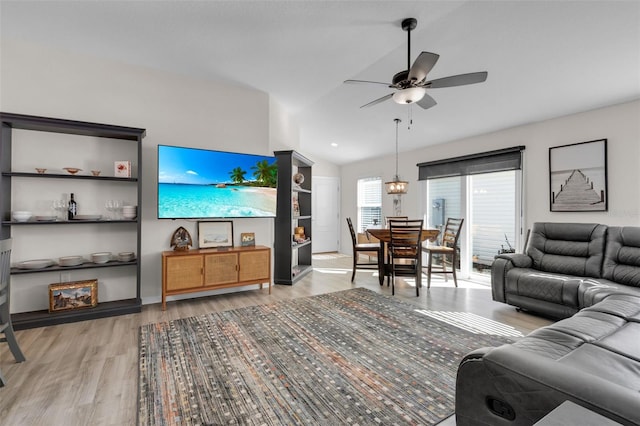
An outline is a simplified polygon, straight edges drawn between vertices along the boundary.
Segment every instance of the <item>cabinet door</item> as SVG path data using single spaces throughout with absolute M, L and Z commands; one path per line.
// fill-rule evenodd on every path
M 239 281 L 247 281 L 264 279 L 265 282 L 270 280 L 270 250 L 261 250 L 257 251 L 242 252 L 239 254 L 240 258 L 240 262 Z
M 174 256 L 166 258 L 166 279 L 167 291 L 186 289 L 200 287 L 203 285 L 202 278 L 203 262 L 201 254 L 192 256 Z
M 205 286 L 228 284 L 234 283 L 238 281 L 238 258 L 237 253 L 233 252 L 228 253 L 224 253 L 208 254 L 204 256 L 205 268 L 205 273 L 204 280 Z

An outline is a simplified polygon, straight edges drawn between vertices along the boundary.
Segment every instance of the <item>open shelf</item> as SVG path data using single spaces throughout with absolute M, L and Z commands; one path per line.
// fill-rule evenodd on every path
M 14 238 L 14 254 L 17 247 L 32 238 L 32 249 L 19 253 L 20 257 L 38 258 L 40 241 L 54 252 L 78 245 L 97 252 L 110 249 L 104 242 L 96 243 L 96 237 L 110 231 L 127 233 L 133 241 L 128 246 L 138 257 L 141 251 L 141 220 L 139 215 L 133 219 L 106 220 L 100 215 L 98 220 L 14 221 L 11 212 L 23 203 L 32 203 L 48 191 L 71 193 L 72 181 L 76 181 L 87 192 L 113 191 L 115 197 L 125 193 L 136 206 L 142 206 L 142 140 L 145 136 L 146 129 L 0 112 L 0 238 Z M 101 264 L 86 261 L 80 265 L 63 267 L 56 264 L 43 269 L 29 269 L 11 268 L 11 273 L 18 285 L 27 281 L 35 290 L 28 296 L 15 291 L 11 301 L 22 310 L 42 308 L 42 303 L 30 303 L 31 294 L 47 294 L 46 273 L 101 268 L 128 268 L 121 271 L 105 271 L 102 285 L 108 285 L 112 276 L 122 277 L 125 285 L 118 296 L 125 299 L 99 303 L 97 307 L 50 313 L 46 310 L 11 314 L 15 329 L 23 329 L 131 313 L 141 311 L 140 262 L 138 258 L 124 263 L 116 260 Z M 86 170 L 76 174 L 62 172 L 59 157 L 48 173 L 38 173 L 27 164 L 42 162 L 54 151 L 76 161 L 89 161 L 100 155 L 106 158 L 97 169 L 105 170 L 123 157 L 132 162 L 136 171 L 134 177 L 121 177 L 89 174 Z M 133 224 L 114 228 L 104 225 L 109 224 Z M 59 137 L 52 134 L 75 135 L 74 137 Z M 51 241 L 51 235 L 59 235 L 55 243 Z M 70 226 L 61 232 L 59 226 Z M 48 252 L 46 258 L 56 256 Z M 65 145 L 71 139 L 74 145 Z M 27 228 L 37 226 L 35 231 Z M 75 225 L 89 225 L 79 228 Z M 97 243 L 100 249 L 93 249 Z
M 291 285 L 305 274 L 311 270 L 312 252 L 312 204 L 312 177 L 311 168 L 313 163 L 300 154 L 294 151 L 276 151 L 278 170 L 278 188 L 277 211 L 275 224 L 274 283 Z M 293 240 L 296 227 L 304 227 L 304 236 L 310 239 L 302 243 L 295 243 Z M 293 184 L 293 178 L 296 173 L 303 175 L 304 179 L 299 185 Z
M 114 181 L 131 182 L 136 182 L 139 180 L 135 177 L 129 178 L 118 177 L 112 176 L 104 176 L 82 175 L 44 173 L 44 174 L 29 172 L 3 172 L 1 176 L 14 177 L 39 178 L 41 179 L 46 178 L 60 179 L 93 180 Z
M 12 314 L 12 321 L 14 329 L 19 330 L 67 323 L 127 314 L 141 312 L 141 299 L 122 299 L 122 300 L 98 303 L 97 307 L 51 313 L 47 310 L 29 312 Z
M 37 269 L 25 269 L 14 267 L 11 268 L 11 275 L 38 273 L 62 271 L 86 269 L 101 268 L 117 267 L 137 265 L 139 263 L 135 260 L 124 262 L 114 260 L 106 263 L 101 263 L 85 262 L 79 265 L 71 266 L 65 266 L 53 265 L 45 268 Z

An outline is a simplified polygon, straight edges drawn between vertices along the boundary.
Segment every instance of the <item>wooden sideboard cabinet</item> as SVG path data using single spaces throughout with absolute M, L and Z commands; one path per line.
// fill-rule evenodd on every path
M 254 284 L 260 284 L 261 290 L 264 283 L 268 283 L 269 289 L 271 295 L 271 249 L 262 245 L 254 247 L 239 247 L 222 250 L 214 249 L 197 249 L 185 251 L 163 251 L 162 256 L 162 309 L 166 310 L 166 296 Z

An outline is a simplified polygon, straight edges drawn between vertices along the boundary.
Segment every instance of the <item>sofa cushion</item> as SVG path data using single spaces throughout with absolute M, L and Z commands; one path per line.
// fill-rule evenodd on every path
M 517 295 L 578 308 L 578 290 L 582 281 L 581 277 L 542 272 L 535 269 L 527 268 L 515 268 L 508 271 L 507 276 L 505 292 L 508 299 L 510 295 Z
M 623 295 L 627 295 L 640 297 L 640 287 L 635 287 L 617 283 L 606 279 L 585 278 L 580 285 L 578 291 L 578 303 L 580 308 L 589 307 L 600 302 L 609 296 L 618 294 Z
M 533 267 L 541 271 L 587 277 L 600 277 L 604 253 L 607 226 L 599 224 L 571 223 L 535 223 L 533 227 L 527 253 L 533 260 Z
M 607 235 L 607 242 L 603 266 L 603 278 L 622 284 L 635 287 L 640 287 L 640 227 L 609 227 Z

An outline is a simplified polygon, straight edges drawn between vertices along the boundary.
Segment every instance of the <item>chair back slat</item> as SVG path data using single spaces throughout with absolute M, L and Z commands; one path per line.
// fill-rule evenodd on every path
M 408 220 L 408 216 L 386 216 L 385 219 L 385 226 L 388 227 L 389 227 L 390 221 L 394 220 L 397 221 L 404 221 Z
M 457 244 L 464 220 L 463 218 L 448 218 L 445 227 L 445 229 L 442 235 L 442 246 L 449 247 L 455 247 Z
M 346 221 L 347 221 L 351 237 L 353 246 L 354 246 L 357 244 L 357 240 L 355 231 L 353 227 L 351 218 L 347 216 Z
M 389 247 L 396 252 L 400 249 L 412 251 L 420 248 L 422 240 L 423 220 L 389 220 L 390 232 L 390 238 Z

